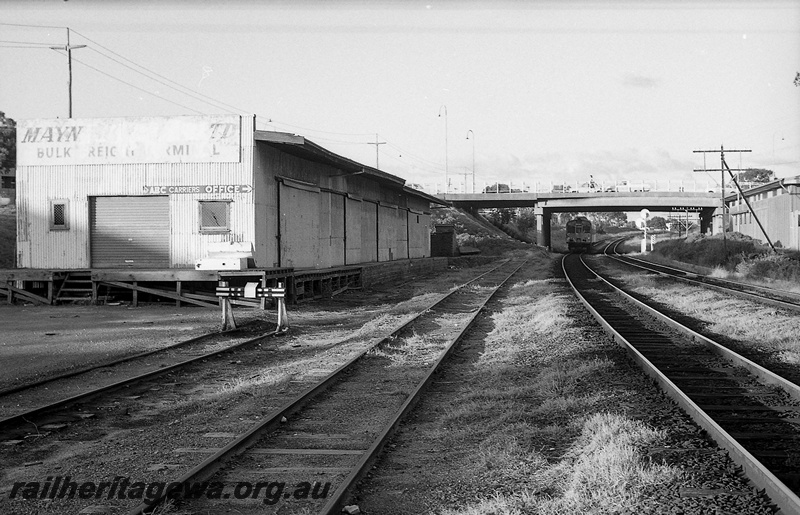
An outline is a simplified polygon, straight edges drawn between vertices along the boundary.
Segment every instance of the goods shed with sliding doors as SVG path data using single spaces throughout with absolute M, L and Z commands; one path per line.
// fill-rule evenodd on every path
M 318 269 L 430 256 L 430 204 L 441 200 L 404 186 L 404 180 L 337 155 L 297 135 L 254 130 L 255 117 L 222 115 L 150 118 L 44 119 L 21 121 L 17 131 L 17 263 L 20 268 L 49 269 L 194 269 L 216 243 L 236 242 L 252 249 L 250 268 Z

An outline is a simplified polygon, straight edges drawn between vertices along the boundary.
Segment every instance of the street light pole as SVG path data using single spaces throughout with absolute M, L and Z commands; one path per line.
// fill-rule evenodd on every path
M 448 141 L 447 114 L 447 110 L 446 105 L 441 105 L 439 111 L 439 117 L 441 117 L 442 109 L 444 109 L 445 129 L 445 194 L 447 194 L 449 190 L 448 175 Z
M 475 135 L 472 130 L 468 130 L 466 138 L 468 141 L 470 138 L 470 132 L 472 135 L 472 147 L 473 152 L 472 153 L 472 187 L 473 185 L 472 192 L 474 195 L 475 191 Z
M 85 48 L 87 45 L 70 45 L 70 30 L 67 26 L 67 44 L 64 46 L 52 46 L 49 48 L 56 50 L 64 50 L 67 52 L 68 60 L 68 82 L 69 118 L 72 118 L 73 111 L 72 90 L 72 60 L 71 53 L 73 49 Z

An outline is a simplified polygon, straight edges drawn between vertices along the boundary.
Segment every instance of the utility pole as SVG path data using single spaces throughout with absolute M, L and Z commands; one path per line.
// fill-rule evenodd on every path
M 447 194 L 449 189 L 448 172 L 448 135 L 447 110 L 446 105 L 440 106 L 438 117 L 441 117 L 442 110 L 444 110 L 445 132 L 445 194 Z
M 375 135 L 376 137 L 375 142 L 368 142 L 368 144 L 375 145 L 376 151 L 376 169 L 379 169 L 379 145 L 385 144 L 388 142 L 379 142 L 378 136 L 377 132 Z
M 719 152 L 721 163 L 720 169 L 707 169 L 705 168 L 692 170 L 695 172 L 700 172 L 721 171 L 721 194 L 722 216 L 722 228 L 724 245 L 726 246 L 725 229 L 725 213 L 727 207 L 725 203 L 725 189 L 724 185 L 725 177 L 725 171 L 727 171 L 738 191 L 744 200 L 747 206 L 749 211 L 755 220 L 773 251 L 775 253 L 775 248 L 761 223 L 746 197 L 743 193 L 735 177 L 732 172 L 734 171 L 739 172 L 747 170 L 742 168 L 732 169 L 727 165 L 724 155 L 725 152 L 732 152 L 737 153 L 752 152 L 748 149 L 730 150 L 725 150 L 722 145 L 719 150 L 695 150 L 694 153 L 714 153 Z
M 474 131 L 468 130 L 466 139 L 470 140 L 470 132 L 472 135 L 472 193 L 475 194 L 475 136 Z
M 49 48 L 56 50 L 64 50 L 67 52 L 68 60 L 68 88 L 69 110 L 69 118 L 72 118 L 73 111 L 72 92 L 72 60 L 71 53 L 73 49 L 85 48 L 87 45 L 70 45 L 70 30 L 67 26 L 67 44 L 64 46 L 52 46 Z

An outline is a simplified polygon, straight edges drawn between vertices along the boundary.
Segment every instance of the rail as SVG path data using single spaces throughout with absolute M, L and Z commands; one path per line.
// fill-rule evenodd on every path
M 601 285 L 604 290 L 617 292 L 640 309 L 692 339 L 699 342 L 734 364 L 743 367 L 766 383 L 780 387 L 794 400 L 800 399 L 800 387 L 684 326 L 653 308 L 629 295 L 602 277 L 585 262 L 582 256 L 568 255 L 562 259 L 562 269 L 568 282 L 580 301 L 600 324 L 619 344 L 625 348 L 637 364 L 664 389 L 677 404 L 724 449 L 758 487 L 764 489 L 769 497 L 782 509 L 781 513 L 800 515 L 800 498 L 738 441 L 671 380 L 667 373 L 653 363 L 639 347 L 653 346 L 653 335 L 644 328 L 636 329 L 624 328 L 624 322 L 635 323 L 626 311 L 605 300 L 603 294 L 594 295 L 591 291 Z M 591 285 L 590 290 L 585 291 L 578 285 L 579 280 Z M 570 266 L 572 271 L 568 272 L 567 259 L 581 261 Z

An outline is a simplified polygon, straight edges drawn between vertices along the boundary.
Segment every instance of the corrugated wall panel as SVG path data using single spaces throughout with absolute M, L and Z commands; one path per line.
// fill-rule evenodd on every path
M 329 249 L 330 247 L 329 258 L 330 266 L 343 266 L 345 263 L 345 245 L 344 241 L 345 227 L 345 196 L 331 193 L 330 196 L 330 234 Z
M 257 267 L 278 267 L 279 257 L 277 253 L 277 233 L 278 229 L 277 200 L 277 191 L 278 183 L 270 172 L 275 169 L 275 162 L 279 154 L 276 150 L 262 143 L 256 145 L 254 153 L 254 172 L 253 176 L 254 200 L 255 263 Z
M 429 249 L 430 242 L 429 222 L 430 216 L 428 215 L 408 212 L 409 242 L 409 250 L 411 258 L 420 258 L 429 256 L 429 250 L 426 254 L 426 249 Z
M 310 238 L 316 237 L 318 240 L 317 248 L 318 252 L 316 263 L 316 268 L 328 268 L 332 266 L 332 228 L 331 205 L 332 196 L 330 192 L 324 191 L 319 193 L 319 210 L 318 208 L 319 217 L 318 234 L 313 233 L 306 235 Z
M 293 188 L 281 183 L 279 190 L 281 211 L 281 236 L 280 240 L 281 260 L 281 266 L 285 267 L 306 268 L 318 268 L 319 249 L 320 215 L 319 210 L 320 206 L 319 193 Z
M 388 207 L 381 205 L 379 212 L 378 222 L 379 250 L 378 261 L 389 261 L 398 259 L 397 213 L 398 209 L 394 207 Z
M 407 224 L 408 223 L 407 210 L 399 207 L 396 212 L 396 218 L 395 222 L 396 226 L 395 232 L 397 240 L 397 252 L 395 255 L 394 259 L 407 259 L 409 256 L 408 242 L 409 232 Z
M 346 263 L 351 264 L 360 263 L 362 254 L 362 206 L 372 207 L 374 211 L 374 205 L 368 203 L 364 203 L 359 199 L 346 198 L 346 243 L 347 247 L 346 254 Z
M 75 165 L 18 166 L 18 196 L 25 198 L 18 205 L 21 229 L 18 236 L 20 251 L 19 266 L 38 268 L 89 268 L 89 196 L 136 196 L 144 194 L 146 186 L 233 185 L 253 185 L 253 138 L 252 117 L 243 117 L 241 125 L 241 161 L 228 163 L 172 163 Z M 171 234 L 170 251 L 173 267 L 194 267 L 195 261 L 205 256 L 207 243 L 222 241 L 255 241 L 254 193 L 229 193 L 170 194 L 170 216 Z M 219 234 L 200 234 L 198 200 L 231 199 L 231 232 Z M 50 231 L 49 226 L 49 202 L 52 198 L 69 200 L 70 227 L 69 231 Z
M 378 233 L 378 222 L 377 218 L 379 207 L 376 203 L 365 201 L 362 203 L 361 218 L 361 263 L 378 262 Z

